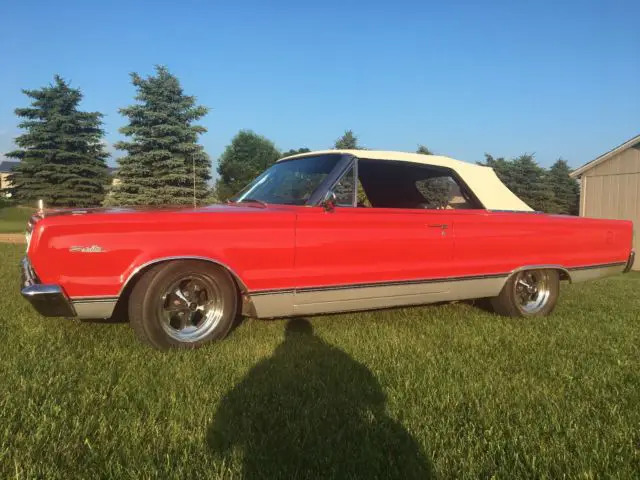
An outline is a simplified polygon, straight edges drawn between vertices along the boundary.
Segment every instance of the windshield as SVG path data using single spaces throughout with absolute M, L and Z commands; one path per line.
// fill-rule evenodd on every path
M 340 159 L 340 155 L 329 154 L 282 161 L 275 164 L 259 176 L 232 200 L 236 202 L 259 202 L 290 205 L 305 205 L 313 193 L 332 170 Z

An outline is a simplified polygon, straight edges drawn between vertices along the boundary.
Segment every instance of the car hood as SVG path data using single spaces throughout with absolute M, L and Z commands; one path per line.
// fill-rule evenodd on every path
M 231 203 L 227 204 L 218 204 L 194 208 L 193 206 L 133 207 L 99 208 L 93 208 L 45 209 L 34 214 L 30 219 L 27 225 L 27 232 L 31 232 L 34 228 L 44 220 L 49 224 L 53 223 L 58 225 L 71 223 L 76 224 L 80 223 L 85 224 L 99 222 L 106 222 L 131 221 L 135 222 L 144 220 L 152 222 L 157 221 L 155 215 L 168 215 L 187 216 L 195 214 L 217 213 L 222 214 L 235 214 L 281 212 L 285 212 L 292 207 L 277 205 L 270 205 L 255 203 Z
M 148 213 L 203 213 L 239 211 L 248 211 L 278 209 L 277 205 L 264 205 L 256 203 L 247 203 L 243 204 L 235 203 L 217 204 L 194 208 L 193 206 L 166 206 L 122 207 L 92 208 L 47 209 L 36 215 L 42 218 L 46 218 L 75 215 L 78 216 L 101 214 L 102 215 L 125 214 L 129 213 L 133 214 Z

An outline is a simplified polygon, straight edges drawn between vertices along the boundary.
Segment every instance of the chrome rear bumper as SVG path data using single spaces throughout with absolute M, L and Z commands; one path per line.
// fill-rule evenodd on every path
M 51 317 L 72 317 L 77 315 L 71 303 L 60 286 L 41 284 L 28 259 L 24 257 L 21 263 L 22 278 L 21 287 L 21 293 L 41 315 Z
M 623 271 L 623 273 L 628 273 L 633 268 L 635 257 L 635 252 L 633 249 L 630 254 L 627 262 Z

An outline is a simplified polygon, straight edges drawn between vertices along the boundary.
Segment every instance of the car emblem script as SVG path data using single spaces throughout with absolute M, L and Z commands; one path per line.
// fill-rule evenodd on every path
M 98 245 L 94 245 L 90 246 L 73 246 L 69 248 L 69 251 L 75 253 L 101 253 L 106 252 Z

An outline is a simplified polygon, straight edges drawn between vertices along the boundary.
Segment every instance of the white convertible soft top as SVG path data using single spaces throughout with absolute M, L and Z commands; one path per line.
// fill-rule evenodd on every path
M 334 153 L 350 154 L 363 159 L 411 162 L 448 168 L 455 171 L 464 181 L 482 203 L 487 210 L 534 211 L 505 186 L 490 167 L 481 166 L 443 156 L 390 151 L 358 150 L 325 150 L 305 153 L 287 157 L 286 160 L 311 156 Z

